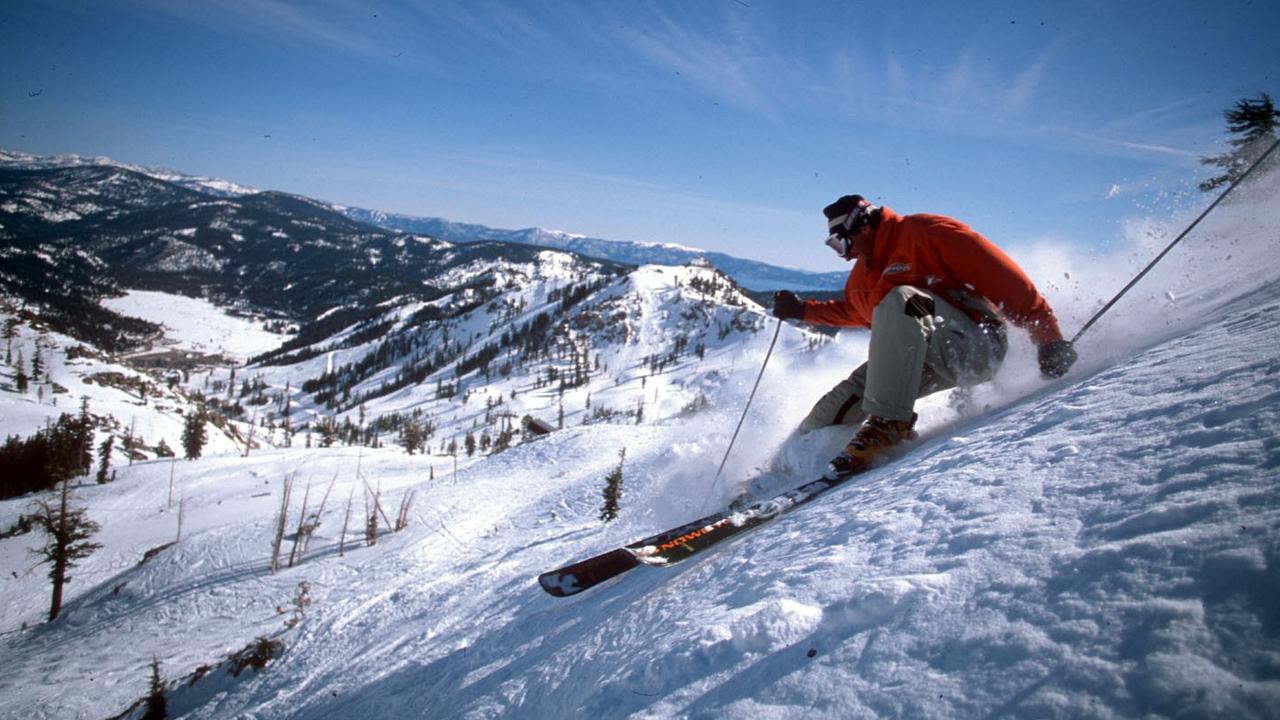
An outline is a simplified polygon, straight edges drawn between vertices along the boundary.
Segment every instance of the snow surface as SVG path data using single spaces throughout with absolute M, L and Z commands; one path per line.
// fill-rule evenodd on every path
M 908 456 L 695 561 L 667 569 L 642 568 L 582 595 L 557 600 L 537 589 L 536 574 L 689 519 L 729 492 L 712 478 L 769 342 L 764 332 L 707 355 L 725 378 L 701 414 L 657 414 L 644 424 L 574 426 L 488 458 L 411 457 L 392 449 L 275 450 L 122 466 L 117 483 L 76 487 L 74 496 L 102 526 L 99 550 L 75 571 L 62 618 L 43 624 L 48 582 L 29 551 L 40 542 L 33 534 L 0 540 L 0 691 L 3 717 L 98 718 L 123 711 L 145 693 L 152 659 L 172 683 L 170 717 L 228 718 L 757 717 L 1277 717 L 1280 706 L 1280 276 L 1273 267 L 1280 217 L 1274 185 L 1228 206 L 1080 342 L 1082 360 L 1066 379 L 1045 383 L 1034 370 L 1034 351 L 1018 332 L 1001 376 L 966 397 L 937 396 L 921 403 L 923 437 Z M 865 335 L 850 333 L 811 354 L 785 343 L 775 354 L 726 475 L 739 479 L 768 460 L 814 399 L 865 355 Z M 1150 252 L 1137 250 L 1075 266 L 1049 249 L 1027 263 L 1071 329 L 1080 325 Z M 291 518 L 329 494 L 316 535 L 296 566 L 269 573 L 273 529 L 285 477 L 295 478 Z M 364 547 L 356 522 L 341 536 L 349 496 L 359 517 L 368 489 L 377 487 L 389 514 L 414 492 L 408 527 Z M 271 665 L 233 678 L 218 668 L 190 684 L 180 681 L 202 665 L 214 666 L 264 634 L 287 648 Z M 784 453 L 796 482 L 809 479 L 848 435 L 831 428 L 790 443 Z M 624 494 L 617 522 L 599 521 L 604 480 L 625 447 Z M 299 583 L 307 582 L 312 602 L 294 629 L 284 629 Z M 12 526 L 31 500 L 0 502 L 0 530 Z M 1174 218 L 1143 230 L 1166 240 L 1186 221 Z M 633 286 L 656 281 L 656 268 L 631 277 Z
M 103 166 L 120 167 L 203 192 L 229 197 L 246 195 L 259 192 L 255 189 L 225 180 L 189 175 L 172 171 L 118 163 L 110 158 L 102 156 L 86 157 L 75 155 L 40 156 L 14 151 L 0 149 L 0 167 L 10 167 L 24 169 L 43 169 L 73 166 Z
M 0 375 L 0 436 L 27 438 L 64 414 L 78 415 L 82 402 L 87 401 L 90 415 L 103 420 L 109 427 L 99 427 L 93 445 L 96 450 L 109 433 L 121 439 L 130 434 L 151 450 L 163 441 L 171 450 L 180 450 L 185 414 L 191 406 L 190 400 L 164 382 L 93 351 L 78 357 L 68 357 L 75 349 L 84 350 L 84 344 L 62 334 L 45 330 L 36 331 L 27 324 L 17 326 L 12 346 L 4 348 L 16 359 L 21 358 L 28 373 L 38 352 L 45 370 L 39 380 L 31 383 L 27 394 L 14 392 L 14 369 L 6 365 Z M 208 423 L 209 442 L 206 453 L 236 452 L 236 441 Z M 122 442 L 115 442 L 113 465 L 118 467 L 128 462 Z M 13 524 L 0 519 L 0 532 Z M 11 316 L 0 312 L 0 323 Z
M 121 314 L 138 317 L 165 326 L 165 338 L 162 344 L 174 349 L 212 355 L 219 354 L 240 364 L 251 357 L 276 349 L 290 337 L 263 329 L 261 321 L 229 314 L 205 299 L 153 291 L 131 290 L 121 297 L 103 299 L 102 305 Z

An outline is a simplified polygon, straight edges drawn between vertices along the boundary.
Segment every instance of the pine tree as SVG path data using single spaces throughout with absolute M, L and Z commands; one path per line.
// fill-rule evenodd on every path
M 72 474 L 88 474 L 92 467 L 93 457 L 93 448 L 92 444 L 94 436 L 93 419 L 89 412 L 89 400 L 88 396 L 82 396 L 80 413 L 75 425 L 74 435 L 72 440 L 76 449 L 77 472 Z
M 37 525 L 48 537 L 43 548 L 33 551 L 52 565 L 49 574 L 52 584 L 52 592 L 49 620 L 54 621 L 61 611 L 64 585 L 72 580 L 68 572 L 76 566 L 77 561 L 87 557 L 102 546 L 87 541 L 101 527 L 86 518 L 86 509 L 71 509 L 70 504 L 69 481 L 64 481 L 57 505 L 52 505 L 44 500 L 37 501 L 34 519 Z
M 80 420 L 64 412 L 58 419 L 25 440 L 11 435 L 0 448 L 0 486 L 0 498 L 13 497 L 27 493 L 54 489 L 63 481 L 88 472 L 92 458 L 92 432 L 84 434 Z
M 204 446 L 207 441 L 207 431 L 205 427 L 206 418 L 203 409 L 188 414 L 185 420 L 182 441 L 186 459 L 193 460 L 200 457 Z
M 623 464 L 625 460 L 625 447 L 619 452 L 619 464 L 605 478 L 606 483 L 603 494 L 604 500 L 599 519 L 606 523 L 613 521 L 619 516 L 623 477 Z
M 416 452 L 423 449 L 426 441 L 426 436 L 423 430 L 421 423 L 415 419 L 411 419 L 406 423 L 402 432 L 402 441 L 408 454 L 412 456 Z
M 281 426 L 284 438 L 284 444 L 286 448 L 292 448 L 292 443 L 293 431 L 289 415 L 286 410 Z
M 99 448 L 99 458 L 100 464 L 96 479 L 99 484 L 106 484 L 110 476 L 110 459 L 115 436 L 108 434 L 107 438 L 102 442 Z
M 337 433 L 337 426 L 336 419 L 332 417 L 325 417 L 320 420 L 317 427 L 320 437 L 319 446 L 323 448 L 331 447 L 334 443 Z
M 123 448 L 130 465 L 133 465 L 134 453 L 137 448 L 138 440 L 136 434 L 136 418 L 132 418 L 130 422 L 129 426 L 123 441 Z
M 160 673 L 160 663 L 157 657 L 151 664 L 151 675 L 149 683 L 149 692 L 145 703 L 146 711 L 141 720 L 164 720 L 167 716 L 167 710 L 166 689 Z
M 43 363 L 40 351 L 40 346 L 38 342 L 35 345 L 35 349 L 32 364 L 31 380 L 38 383 L 43 370 Z
M 15 387 L 19 394 L 25 394 L 29 388 L 29 378 L 25 370 L 25 362 L 22 351 L 19 350 L 16 368 Z
M 1226 170 L 1223 174 L 1200 183 L 1199 188 L 1203 191 L 1208 192 L 1238 179 L 1276 140 L 1276 128 L 1280 121 L 1280 112 L 1275 108 L 1272 98 L 1263 91 L 1257 98 L 1239 100 L 1233 108 L 1223 112 L 1229 134 L 1237 136 L 1227 140 L 1233 149 L 1224 155 L 1201 158 L 1202 164 L 1216 166 Z
M 5 319 L 4 328 L 4 336 L 6 340 L 6 356 L 5 360 L 6 364 L 12 364 L 12 343 L 17 334 L 17 328 L 21 322 L 16 318 L 10 317 Z

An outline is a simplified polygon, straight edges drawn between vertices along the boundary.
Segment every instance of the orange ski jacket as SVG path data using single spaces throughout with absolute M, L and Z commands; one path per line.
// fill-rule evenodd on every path
M 808 323 L 870 328 L 873 310 L 895 286 L 911 286 L 926 290 L 946 299 L 976 295 L 989 301 L 1011 323 L 1026 330 L 1037 345 L 1062 340 L 1062 335 L 1053 311 L 1023 270 L 998 247 L 960 221 L 939 215 L 919 214 L 904 217 L 885 207 L 876 233 L 870 258 L 860 258 L 850 273 L 841 300 L 804 302 L 803 320 Z

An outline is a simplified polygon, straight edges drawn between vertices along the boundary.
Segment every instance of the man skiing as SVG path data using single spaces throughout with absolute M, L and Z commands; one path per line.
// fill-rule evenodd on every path
M 559 598 L 575 594 L 644 564 L 666 567 L 764 523 L 790 508 L 810 501 L 883 459 L 886 450 L 913 436 L 915 399 L 950 387 L 973 385 L 993 378 L 1007 351 L 1005 321 L 1025 329 L 1037 346 L 1040 369 L 1049 377 L 1062 377 L 1078 358 L 1070 342 L 1063 339 L 1052 309 L 1024 273 L 1003 251 L 961 222 L 938 215 L 899 216 L 890 209 L 871 205 L 859 195 L 849 195 L 824 208 L 830 234 L 826 241 L 843 259 L 856 261 L 845 286 L 843 299 L 824 302 L 804 301 L 788 290 L 775 293 L 773 313 L 776 317 L 826 325 L 867 327 L 872 330 L 868 360 L 820 400 L 797 429 L 797 434 L 832 425 L 862 425 L 845 449 L 832 461 L 828 475 L 787 491 L 784 502 L 753 503 L 757 493 L 776 473 L 760 475 L 740 486 L 728 509 L 541 575 L 538 580 L 545 591 Z
M 957 386 L 971 386 L 992 379 L 1007 352 L 1006 321 L 1026 330 L 1037 347 L 1040 370 L 1048 377 L 1064 376 L 1078 357 L 1070 342 L 1063 338 L 1053 311 L 1024 272 L 1003 251 L 963 223 L 944 216 L 923 214 L 900 216 L 891 209 L 870 204 L 860 195 L 845 195 L 824 209 L 830 233 L 825 243 L 847 261 L 855 261 L 839 301 L 805 301 L 789 290 L 774 295 L 773 314 L 779 318 L 834 326 L 867 327 L 872 330 L 867 361 L 820 399 L 798 428 L 800 433 L 831 425 L 861 425 L 858 431 L 830 465 L 830 475 L 844 476 L 878 464 L 886 450 L 914 436 L 914 402 L 921 397 Z

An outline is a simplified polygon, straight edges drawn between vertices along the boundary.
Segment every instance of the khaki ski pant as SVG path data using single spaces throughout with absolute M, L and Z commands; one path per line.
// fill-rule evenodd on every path
M 907 421 L 911 418 L 915 401 L 921 397 L 957 386 L 971 386 L 991 379 L 999 368 L 1007 348 L 1003 325 L 996 323 L 978 324 L 967 314 L 933 293 L 910 286 L 899 286 L 889 293 L 874 309 L 868 360 L 821 398 L 798 428 L 800 433 L 831 425 L 860 425 L 869 414 L 895 420 Z

